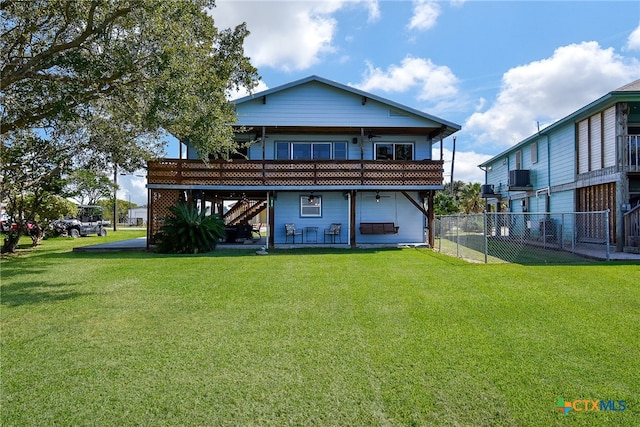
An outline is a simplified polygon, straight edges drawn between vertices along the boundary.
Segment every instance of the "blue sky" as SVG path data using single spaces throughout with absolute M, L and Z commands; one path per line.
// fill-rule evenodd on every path
M 314 74 L 358 88 L 461 125 L 462 129 L 457 135 L 454 179 L 482 182 L 483 176 L 477 165 L 535 132 L 538 125 L 542 128 L 615 89 L 640 77 L 640 1 L 480 1 L 470 0 L 432 1 L 356 0 L 286 1 L 218 0 L 211 13 L 219 28 L 228 28 L 245 21 L 251 34 L 245 42 L 245 51 L 263 79 L 256 91 L 278 86 Z M 451 138 L 445 141 L 445 161 L 451 159 Z M 171 144 L 168 155 L 177 156 L 176 144 Z M 132 201 L 140 200 L 132 186 Z M 450 163 L 445 165 L 445 171 L 450 171 Z

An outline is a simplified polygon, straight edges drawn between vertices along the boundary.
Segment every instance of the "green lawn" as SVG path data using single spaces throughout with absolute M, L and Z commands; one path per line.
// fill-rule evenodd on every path
M 640 425 L 640 266 L 611 263 L 564 265 L 471 264 L 424 249 L 337 250 L 271 250 L 268 256 L 256 256 L 253 251 L 216 250 L 212 255 L 172 256 L 149 253 L 72 253 L 73 245 L 99 243 L 100 237 L 46 240 L 41 247 L 1 260 L 1 424 L 8 426 L 85 425 L 184 425 L 213 426 L 283 425 L 406 426 L 458 425 L 463 426 Z M 625 400 L 626 411 L 570 411 L 566 416 L 554 409 L 558 400 Z M 109 234 L 108 239 L 138 236 L 140 232 L 121 231 Z

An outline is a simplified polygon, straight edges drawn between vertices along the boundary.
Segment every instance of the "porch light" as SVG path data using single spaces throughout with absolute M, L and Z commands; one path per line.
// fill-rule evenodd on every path
M 379 192 L 376 192 L 376 196 L 375 197 L 376 203 L 379 203 L 380 201 L 380 197 Z
M 310 195 L 308 198 L 308 203 L 310 204 L 314 203 L 315 199 L 312 191 Z

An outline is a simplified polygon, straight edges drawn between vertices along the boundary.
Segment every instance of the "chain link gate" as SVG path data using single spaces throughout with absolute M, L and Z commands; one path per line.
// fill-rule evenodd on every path
M 599 257 L 609 260 L 611 239 L 609 211 L 591 212 L 541 213 L 531 213 L 491 212 L 479 214 L 437 216 L 435 222 L 435 249 L 440 252 L 474 262 L 493 263 L 507 262 L 528 264 L 545 263 L 567 263 L 584 261 L 583 257 L 598 253 Z

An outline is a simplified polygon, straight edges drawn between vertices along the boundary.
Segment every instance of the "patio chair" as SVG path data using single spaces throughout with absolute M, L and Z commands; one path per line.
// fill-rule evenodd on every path
M 328 235 L 329 236 L 331 241 L 331 243 L 335 243 L 336 237 L 337 237 L 341 244 L 341 223 L 332 223 L 329 228 L 324 230 L 324 235 L 323 242 L 326 243 L 326 239 Z
M 302 242 L 302 230 L 296 230 L 295 225 L 295 224 L 289 223 L 285 224 L 285 245 L 290 235 L 292 237 L 292 241 L 294 245 L 295 243 L 295 238 L 298 234 L 299 235 L 301 239 L 301 244 Z

